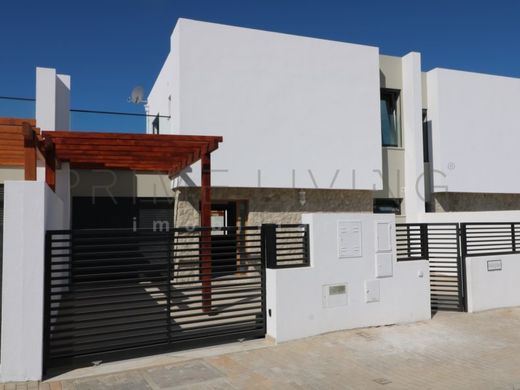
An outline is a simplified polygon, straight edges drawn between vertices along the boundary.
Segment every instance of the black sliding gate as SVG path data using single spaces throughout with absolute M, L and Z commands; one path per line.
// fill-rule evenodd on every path
M 265 333 L 265 270 L 267 257 L 271 266 L 308 266 L 308 226 L 282 225 L 275 228 L 274 239 L 267 240 L 275 225 L 264 225 L 263 227 L 189 228 L 175 229 L 169 232 L 155 232 L 151 230 L 82 230 L 48 231 L 46 241 L 46 270 L 44 368 L 122 358 L 164 350 L 171 350 L 245 338 L 263 337 Z M 237 263 L 236 272 L 229 273 L 229 263 L 231 259 Z M 217 236 L 219 245 L 211 245 Z M 284 246 L 285 237 L 291 238 Z
M 396 228 L 397 252 L 398 261 L 425 259 L 429 260 L 431 308 L 433 312 L 441 310 L 465 311 L 465 273 L 463 257 L 461 251 L 460 226 L 456 223 L 435 223 L 431 224 L 397 224 Z

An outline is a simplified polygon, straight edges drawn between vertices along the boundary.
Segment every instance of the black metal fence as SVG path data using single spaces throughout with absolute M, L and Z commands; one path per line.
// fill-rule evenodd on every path
M 283 225 L 265 224 L 262 227 L 266 245 L 266 264 L 268 268 L 286 268 L 305 267 L 310 265 L 309 230 L 309 225 L 305 224 L 287 224 Z
M 518 253 L 520 250 L 520 223 L 512 223 L 506 222 L 500 223 L 489 222 L 485 223 L 462 223 L 461 228 L 462 246 L 463 256 L 481 256 L 488 255 L 509 254 Z
M 402 261 L 424 259 L 428 259 L 428 247 L 427 224 L 396 224 L 396 247 L 397 261 Z
M 261 227 L 178 228 L 168 232 L 118 229 L 106 230 L 71 230 L 49 231 L 46 238 L 45 349 L 45 365 L 49 367 L 76 362 L 112 359 L 126 354 L 147 353 L 151 350 L 172 349 L 242 338 L 263 337 L 265 333 L 265 277 L 266 259 L 270 259 L 272 267 L 296 267 L 308 264 L 308 227 L 299 225 L 277 225 L 265 225 Z

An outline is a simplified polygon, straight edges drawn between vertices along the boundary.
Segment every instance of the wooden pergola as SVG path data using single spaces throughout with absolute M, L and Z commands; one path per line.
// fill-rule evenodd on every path
M 63 162 L 68 162 L 72 168 L 91 169 L 98 168 L 166 173 L 171 179 L 195 162 L 201 160 L 200 226 L 208 229 L 211 225 L 211 153 L 216 150 L 222 141 L 222 136 L 162 135 L 64 131 L 42 131 L 35 127 L 35 120 L 11 118 L 0 118 L 0 166 L 23 166 L 24 170 L 25 180 L 37 180 L 37 159 L 42 160 L 45 164 L 45 181 L 51 189 L 56 190 L 56 168 Z M 211 232 L 203 228 L 201 240 L 201 278 L 203 285 L 203 300 L 207 303 L 204 307 L 209 307 L 211 300 Z
M 171 178 L 175 177 L 183 170 L 197 161 L 201 160 L 201 226 L 210 227 L 211 197 L 211 153 L 216 150 L 222 141 L 221 136 L 161 135 L 116 133 L 58 131 L 42 131 L 35 127 L 34 119 L 0 118 L 0 166 L 23 166 L 26 180 L 36 180 L 37 160 L 42 160 L 45 164 L 45 179 L 50 188 L 54 190 L 56 185 L 56 167 L 63 162 L 68 162 L 72 168 L 90 169 L 99 168 L 154 172 L 167 174 Z
M 54 161 L 70 163 L 71 168 L 91 168 L 124 169 L 136 171 L 146 171 L 167 173 L 170 178 L 174 177 L 187 167 L 200 160 L 202 165 L 201 174 L 201 226 L 210 227 L 211 199 L 211 153 L 216 150 L 223 137 L 211 136 L 132 134 L 87 132 L 55 131 L 45 131 L 42 133 L 44 154 L 49 162 L 47 171 L 49 171 L 48 184 L 52 189 L 55 184 L 55 168 Z

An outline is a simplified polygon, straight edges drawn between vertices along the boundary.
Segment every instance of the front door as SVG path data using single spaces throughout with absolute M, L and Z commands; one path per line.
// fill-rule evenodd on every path
M 234 201 L 213 203 L 211 208 L 212 244 L 212 273 L 214 278 L 234 274 L 237 270 L 237 203 Z

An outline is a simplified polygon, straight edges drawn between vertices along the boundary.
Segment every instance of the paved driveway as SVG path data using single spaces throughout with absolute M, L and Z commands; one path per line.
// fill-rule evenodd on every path
M 143 367 L 116 373 L 46 383 L 39 388 L 90 390 L 171 389 L 377 389 L 385 390 L 396 389 L 516 389 L 520 390 L 520 308 L 474 314 L 456 313 L 439 313 L 432 321 L 403 325 L 338 332 L 274 346 L 264 346 L 230 352 L 194 358 L 187 354 L 184 360 L 178 360 L 169 364 Z M 102 372 L 102 367 L 89 370 L 88 375 Z

